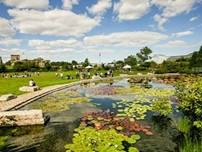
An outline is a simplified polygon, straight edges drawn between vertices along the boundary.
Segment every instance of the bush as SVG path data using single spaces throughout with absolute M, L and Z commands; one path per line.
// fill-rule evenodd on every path
M 152 107 L 152 111 L 157 113 L 161 116 L 168 116 L 172 111 L 171 100 L 170 102 L 169 98 L 157 98 L 153 100 Z
M 192 126 L 194 126 L 200 129 L 202 129 L 202 79 L 200 78 L 196 78 L 195 81 L 183 83 L 179 83 L 176 88 L 176 96 L 178 97 L 179 103 L 179 108 L 184 114 L 186 116 L 191 120 L 192 124 Z

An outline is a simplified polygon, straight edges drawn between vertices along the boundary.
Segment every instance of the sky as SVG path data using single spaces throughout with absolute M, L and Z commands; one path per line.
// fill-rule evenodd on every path
M 0 0 L 0 55 L 4 61 L 9 60 L 11 54 L 20 54 L 22 58 L 26 58 L 31 59 L 39 57 L 54 61 L 71 61 L 73 60 L 82 61 L 87 57 L 92 63 L 105 62 L 110 62 L 116 60 L 121 60 L 125 58 L 129 55 L 134 55 L 143 47 L 148 46 L 153 50 L 153 54 L 162 54 L 168 56 L 187 54 L 198 50 L 202 43 L 202 0 Z

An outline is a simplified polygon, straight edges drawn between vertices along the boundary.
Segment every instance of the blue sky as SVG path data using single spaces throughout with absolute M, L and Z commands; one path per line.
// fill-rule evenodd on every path
M 5 61 L 9 59 L 10 54 L 19 54 L 24 58 L 31 58 L 41 57 L 56 61 L 67 61 L 76 60 L 81 61 L 88 57 L 91 62 L 99 62 L 99 52 L 102 57 L 102 62 L 108 62 L 125 58 L 129 55 L 137 53 L 141 47 L 148 46 L 153 50 L 153 54 L 163 54 L 168 56 L 186 54 L 196 51 L 202 44 L 202 5 L 201 0 L 36 0 L 0 0 L 0 55 Z

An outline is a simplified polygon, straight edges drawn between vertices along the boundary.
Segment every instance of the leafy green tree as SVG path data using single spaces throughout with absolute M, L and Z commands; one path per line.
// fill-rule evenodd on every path
M 86 58 L 83 63 L 82 65 L 85 67 L 90 65 L 90 63 L 88 59 L 89 58 Z
M 194 67 L 198 65 L 197 64 L 198 52 L 194 52 L 191 58 L 190 63 L 190 67 Z
M 124 66 L 124 62 L 120 60 L 119 60 L 115 62 L 115 65 L 116 69 L 120 69 Z
M 148 60 L 151 59 L 151 56 L 150 56 L 152 52 L 152 50 L 150 48 L 146 47 L 145 47 L 141 49 L 139 53 L 136 54 L 138 58 L 140 63 L 143 64 L 141 63 L 146 63 L 144 62 Z
M 135 67 L 137 64 L 137 60 L 135 56 L 131 55 L 129 56 L 125 59 L 124 60 L 125 64 L 127 64 L 133 67 Z
M 13 67 L 13 69 L 16 73 L 17 72 L 27 71 L 28 68 L 27 65 L 22 62 L 16 62 Z
M 6 72 L 6 67 L 3 63 L 1 66 L 0 64 L 0 74 L 2 72 Z
M 202 46 L 201 46 L 198 52 L 194 52 L 191 58 L 190 63 L 190 67 L 202 67 Z
M 75 65 L 73 66 L 78 65 L 78 62 L 74 60 L 72 60 L 72 65 Z
M 51 69 L 51 64 L 50 63 L 46 63 L 44 68 L 46 71 L 50 71 Z
M 177 72 L 182 73 L 190 73 L 191 71 L 191 69 L 189 67 L 189 59 L 186 59 L 183 58 L 179 59 L 175 61 L 165 61 L 160 65 L 156 71 L 156 73 L 179 73 Z

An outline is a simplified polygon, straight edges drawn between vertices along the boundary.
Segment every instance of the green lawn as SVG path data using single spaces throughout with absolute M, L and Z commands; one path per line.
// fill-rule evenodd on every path
M 71 80 L 63 79 L 60 78 L 55 76 L 55 73 L 57 72 L 41 72 L 39 76 L 35 75 L 34 76 L 30 78 L 4 78 L 0 77 L 0 95 L 11 93 L 17 95 L 21 94 L 24 92 L 20 92 L 19 89 L 19 88 L 23 86 L 27 86 L 31 78 L 32 79 L 33 79 L 39 87 L 51 86 L 52 85 L 68 83 L 75 81 L 77 80 L 75 79 Z M 114 71 L 114 76 L 117 76 L 122 73 L 123 74 L 130 74 L 130 75 L 138 73 L 137 71 L 129 72 L 121 72 L 118 70 L 116 71 Z M 76 71 L 70 71 L 66 72 L 62 72 L 64 73 L 64 76 L 70 75 L 75 77 L 76 73 Z M 95 71 L 96 70 L 91 70 L 91 74 L 100 73 L 100 72 L 104 73 L 107 71 L 103 70 Z M 60 73 L 59 71 L 58 73 Z
M 69 83 L 76 80 L 77 79 L 70 80 L 62 79 L 58 77 L 55 76 L 55 72 L 41 72 L 39 76 L 35 75 L 33 77 L 29 78 L 4 78 L 0 77 L 0 95 L 11 93 L 17 95 L 21 94 L 24 92 L 20 92 L 19 89 L 22 86 L 27 86 L 30 79 L 33 79 L 39 87 L 43 87 L 48 86 L 59 84 Z M 69 71 L 67 72 L 63 72 L 65 77 L 68 73 L 68 75 L 74 75 L 75 78 L 75 71 Z

